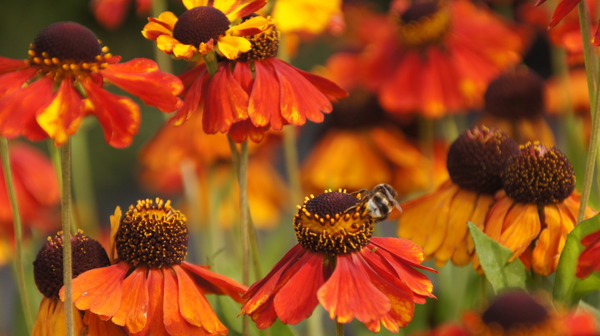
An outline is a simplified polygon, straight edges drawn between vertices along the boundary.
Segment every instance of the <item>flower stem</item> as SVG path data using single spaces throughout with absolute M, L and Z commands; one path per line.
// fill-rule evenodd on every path
M 344 334 L 344 326 L 343 324 L 336 321 L 336 336 L 343 336 Z
M 599 104 L 598 97 L 600 85 L 597 85 L 596 71 L 597 67 L 597 59 L 590 42 L 591 40 L 590 34 L 591 22 L 589 14 L 589 10 L 585 1 L 579 1 L 578 8 L 584 53 L 584 57 L 590 102 L 592 124 L 589 148 L 586 161 L 583 186 L 578 217 L 578 222 L 583 221 L 590 196 L 598 150 L 599 139 L 597 134 L 600 130 L 600 123 L 598 116 Z
M 61 208 L 61 214 L 63 237 L 63 284 L 65 293 L 65 297 L 66 333 L 67 336 L 74 336 L 73 298 L 72 300 L 72 262 L 71 239 L 71 165 L 72 161 L 71 154 L 71 144 L 69 139 L 60 149 L 62 179 Z
M 2 159 L 2 165 L 7 192 L 13 217 L 15 248 L 15 260 L 17 284 L 23 308 L 28 334 L 30 334 L 33 327 L 33 318 L 27 291 L 23 261 L 22 226 L 17 197 L 16 194 L 12 177 L 8 145 L 8 140 L 4 137 L 0 137 L 0 155 Z

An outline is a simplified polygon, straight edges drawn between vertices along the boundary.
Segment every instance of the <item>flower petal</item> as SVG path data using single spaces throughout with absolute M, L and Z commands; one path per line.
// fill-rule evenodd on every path
M 23 69 L 27 68 L 27 61 L 25 60 L 19 59 L 15 59 L 4 57 L 0 57 L 0 74 L 17 71 L 15 72 L 20 72 L 19 69 Z M 30 69 L 26 72 L 34 72 L 34 74 L 37 70 L 38 69 L 28 68 Z
M 252 87 L 249 99 L 248 112 L 250 118 L 254 125 L 259 126 L 265 126 L 270 123 L 271 127 L 276 130 L 281 130 L 283 124 L 279 107 L 280 101 L 279 94 L 273 94 L 278 86 L 278 80 L 271 66 L 267 63 L 259 62 L 254 62 L 255 78 Z M 248 67 L 248 71 L 250 71 L 248 62 L 240 62 L 237 66 L 241 66 Z
M 146 278 L 146 269 L 142 267 L 132 272 L 123 282 L 123 295 L 119 309 L 112 318 L 112 322 L 121 326 L 125 326 L 130 333 L 135 333 L 141 331 L 145 326 L 148 320 L 148 303 L 149 299 Z
M 215 0 L 215 6 L 223 11 L 231 22 L 236 21 L 237 19 L 245 17 L 257 11 L 265 6 L 268 0 Z
M 61 145 L 67 141 L 71 135 L 75 134 L 79 126 L 84 115 L 84 104 L 82 98 L 76 91 L 73 86 L 73 82 L 69 79 L 64 79 L 61 83 L 55 97 L 52 102 L 37 115 L 37 121 L 40 126 L 54 141 L 56 145 Z
M 147 336 L 151 330 L 152 336 L 170 336 L 165 327 L 165 323 L 163 319 L 163 299 L 164 295 L 163 269 L 154 269 L 150 268 L 148 272 L 146 284 L 147 285 L 149 301 L 148 299 L 147 322 L 144 328 L 138 333 L 134 333 L 131 335 L 140 336 Z
M 533 250 L 532 259 L 532 268 L 538 274 L 547 276 L 555 271 L 559 261 L 560 256 L 566 240 L 566 236 L 572 231 L 575 225 L 575 220 L 568 215 L 568 210 L 559 204 L 552 204 L 544 207 L 544 228 L 540 233 Z
M 138 58 L 127 62 L 123 63 L 109 65 L 106 69 L 100 71 L 103 77 L 124 90 L 138 97 L 146 104 L 155 106 L 162 111 L 169 112 L 176 110 L 182 104 L 181 100 L 177 97 L 183 89 L 182 82 L 175 76 L 160 71 L 157 64 L 151 60 L 143 58 Z
M 187 322 L 180 312 L 179 295 L 180 287 L 179 289 L 175 275 L 172 269 L 165 269 L 163 273 L 164 275 L 164 295 L 163 299 L 164 323 L 166 329 L 170 335 L 189 335 L 202 334 L 203 329 L 199 327 L 194 326 Z M 214 335 L 223 335 L 223 333 L 217 333 Z
M 250 41 L 243 37 L 228 35 L 230 36 L 220 36 L 217 45 L 217 47 L 220 53 L 227 58 L 231 60 L 236 60 L 240 53 L 249 51 L 252 47 Z
M 578 5 L 581 0 L 561 0 L 556 7 L 549 24 L 548 28 L 551 28 L 555 26 L 574 8 Z
M 187 271 L 189 275 L 193 276 L 195 282 L 202 290 L 202 292 L 221 295 L 226 295 L 238 302 L 243 302 L 242 296 L 246 293 L 247 287 L 225 276 L 212 272 L 206 267 L 194 265 L 184 261 L 180 266 Z
M 279 290 L 274 299 L 274 307 L 278 317 L 284 324 L 296 324 L 307 318 L 311 315 L 319 302 L 316 294 L 320 287 L 324 284 L 325 280 L 323 269 L 324 267 L 324 256 L 316 253 L 307 253 L 302 259 L 298 261 L 302 266 L 298 271 L 294 273 L 284 286 Z
M 513 256 L 510 261 L 514 260 L 526 250 L 534 239 L 540 234 L 541 224 L 536 204 L 527 204 L 515 203 L 505 217 L 502 233 L 498 242 L 514 252 Z M 492 210 L 489 211 L 488 218 L 493 215 Z
M 119 310 L 121 302 L 123 289 L 123 280 L 126 274 L 129 270 L 129 266 L 126 262 L 121 262 L 111 266 L 93 269 L 80 274 L 77 278 L 73 279 L 72 285 L 73 301 L 76 307 L 80 310 L 88 310 L 98 315 L 112 317 Z M 64 301 L 64 286 L 60 291 L 60 298 Z
M 329 313 L 330 318 L 340 323 L 348 323 L 355 317 L 360 321 L 364 323 L 380 319 L 391 310 L 391 304 L 390 299 L 379 290 L 370 280 L 366 272 L 364 264 L 360 262 L 354 254 L 348 254 L 344 255 L 338 255 L 335 269 L 331 276 L 319 290 L 317 294 L 320 303 Z
M 105 139 L 112 147 L 121 148 L 129 146 L 138 130 L 140 122 L 140 115 L 139 106 L 130 99 L 125 97 L 118 96 L 110 93 L 97 84 L 87 79 L 83 84 L 92 105 L 93 112 L 97 117 L 103 129 Z

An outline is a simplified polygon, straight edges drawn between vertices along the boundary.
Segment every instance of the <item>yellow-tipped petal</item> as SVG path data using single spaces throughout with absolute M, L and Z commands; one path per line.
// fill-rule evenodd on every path
M 246 39 L 242 37 L 232 36 L 223 36 L 219 38 L 218 48 L 222 55 L 229 59 L 233 60 L 237 58 L 240 53 L 249 51 L 251 48 L 251 43 Z

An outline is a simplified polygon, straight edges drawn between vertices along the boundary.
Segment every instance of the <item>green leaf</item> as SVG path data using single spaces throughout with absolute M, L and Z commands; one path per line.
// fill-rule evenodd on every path
M 508 288 L 525 288 L 526 284 L 526 270 L 522 262 L 518 259 L 512 262 L 508 262 L 513 252 L 492 239 L 484 233 L 476 226 L 469 221 L 468 226 L 476 248 L 476 252 L 482 267 L 489 282 L 490 282 L 495 293 Z
M 600 289 L 600 279 L 596 273 L 583 280 L 576 277 L 576 271 L 579 256 L 585 247 L 580 243 L 582 238 L 592 233 L 600 230 L 600 217 L 597 215 L 578 224 L 567 237 L 556 272 L 553 294 L 555 299 L 569 305 L 574 305 L 584 296 L 596 290 Z

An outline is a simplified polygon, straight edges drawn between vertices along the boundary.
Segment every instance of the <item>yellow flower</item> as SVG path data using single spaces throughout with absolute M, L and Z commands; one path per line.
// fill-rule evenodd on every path
M 251 42 L 244 36 L 250 36 L 261 32 L 269 27 L 268 19 L 260 16 L 255 16 L 241 22 L 238 20 L 252 14 L 266 4 L 266 0 L 248 0 L 242 1 L 220 0 L 211 1 L 191 0 L 183 0 L 184 5 L 188 10 L 178 17 L 170 11 L 163 12 L 156 18 L 151 17 L 142 32 L 145 38 L 156 41 L 158 49 L 168 54 L 172 54 L 176 57 L 188 60 L 200 55 L 205 55 L 214 50 L 228 59 L 236 59 L 240 53 L 246 52 L 251 49 Z

